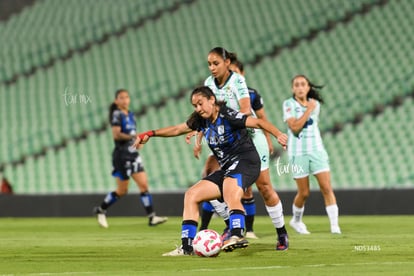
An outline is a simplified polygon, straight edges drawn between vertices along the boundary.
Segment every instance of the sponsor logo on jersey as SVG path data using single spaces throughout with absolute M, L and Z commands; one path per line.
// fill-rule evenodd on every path
M 218 127 L 218 134 L 220 135 L 224 134 L 224 127 L 225 126 L 221 125 L 219 126 Z

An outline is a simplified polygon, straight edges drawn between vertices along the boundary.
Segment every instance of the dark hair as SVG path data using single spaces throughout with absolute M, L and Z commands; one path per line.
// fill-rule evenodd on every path
M 324 103 L 324 101 L 321 95 L 319 90 L 323 88 L 325 86 L 323 85 L 316 85 L 311 82 L 305 75 L 296 75 L 296 76 L 292 78 L 292 85 L 294 81 L 294 80 L 299 77 L 303 77 L 308 83 L 308 84 L 310 87 L 310 89 L 307 95 L 308 100 L 310 98 L 314 99 L 318 101 L 322 104 Z
M 190 103 L 191 101 L 193 96 L 197 94 L 200 94 L 209 100 L 212 96 L 215 100 L 215 105 L 220 106 L 220 107 L 226 105 L 226 102 L 224 101 L 218 101 L 213 91 L 207 86 L 202 86 L 195 88 L 192 92 L 190 98 Z M 188 125 L 191 125 L 191 123 L 197 121 L 199 122 L 202 118 L 198 113 L 194 111 L 190 116 L 188 122 L 192 122 Z
M 210 53 L 214 53 L 222 57 L 224 61 L 225 60 L 226 60 L 230 58 L 229 55 L 230 54 L 225 48 L 221 47 L 216 47 L 212 49 L 209 51 L 209 55 Z
M 225 105 L 227 103 L 224 101 L 218 101 L 215 94 L 214 93 L 209 86 L 201 86 L 196 88 L 192 91 L 190 98 L 190 102 L 192 101 L 192 97 L 197 94 L 200 94 L 208 99 L 210 99 L 212 96 L 215 100 L 215 104 L 219 106 Z
M 229 57 L 231 64 L 233 64 L 242 72 L 244 71 L 244 67 L 243 63 L 239 60 L 236 53 L 231 52 L 229 53 Z
M 118 109 L 118 107 L 115 102 L 112 102 L 109 107 L 109 122 L 113 121 L 112 120 L 113 112 Z M 118 97 L 121 92 L 125 92 L 129 93 L 128 92 L 126 89 L 118 89 L 117 91 L 116 89 L 115 96 L 115 100 Z

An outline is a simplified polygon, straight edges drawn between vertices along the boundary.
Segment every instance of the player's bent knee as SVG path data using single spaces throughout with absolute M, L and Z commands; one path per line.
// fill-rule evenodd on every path
M 199 203 L 205 200 L 200 192 L 199 192 L 194 189 L 191 189 L 191 188 L 185 192 L 184 198 L 184 202 L 194 202 Z
M 308 190 L 298 190 L 298 194 L 297 192 L 298 197 L 299 197 L 304 200 L 306 200 L 310 195 L 310 191 Z

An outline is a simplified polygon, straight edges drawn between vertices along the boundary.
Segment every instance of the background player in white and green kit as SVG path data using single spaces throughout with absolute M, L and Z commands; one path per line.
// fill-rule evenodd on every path
M 309 175 L 312 174 L 316 177 L 322 193 L 330 223 L 332 233 L 340 234 L 341 232 L 338 222 L 338 208 L 330 180 L 330 171 L 328 155 L 324 147 L 318 125 L 320 109 L 321 104 L 323 100 L 318 91 L 321 86 L 317 86 L 313 84 L 303 75 L 298 75 L 293 78 L 292 83 L 293 96 L 283 102 L 283 118 L 288 126 L 288 150 L 289 162 L 292 168 L 296 168 L 292 172 L 297 185 L 297 192 L 292 207 L 293 216 L 290 224 L 299 234 L 310 234 L 302 220 L 305 203 L 310 191 L 309 182 Z
M 228 106 L 245 114 L 250 114 L 254 115 L 251 108 L 249 91 L 246 84 L 243 76 L 228 69 L 230 64 L 237 59 L 236 55 L 228 52 L 223 48 L 217 47 L 210 51 L 208 57 L 208 63 L 211 74 L 206 80 L 204 84 L 212 89 L 218 100 L 225 100 Z M 269 170 L 269 146 L 263 131 L 252 130 L 252 138 L 260 157 L 262 161 L 261 168 L 261 173 L 256 183 L 256 185 L 264 200 L 266 209 L 276 229 L 278 236 L 278 241 L 276 247 L 277 250 L 286 250 L 288 247 L 288 236 L 285 228 L 282 204 L 270 181 Z M 206 162 L 207 165 L 204 174 L 207 175 L 218 168 L 217 162 L 211 155 Z M 213 205 L 217 211 L 216 205 Z

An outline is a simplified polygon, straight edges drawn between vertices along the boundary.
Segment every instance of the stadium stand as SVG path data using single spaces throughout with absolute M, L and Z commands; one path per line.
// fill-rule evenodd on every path
M 9 36 L 13 30 L 22 29 L 21 37 L 10 36 L 22 42 L 36 40 L 32 45 L 14 48 L 9 43 L 0 54 L 5 61 L 0 69 L 3 81 L 0 86 L 2 130 L 10 139 L 1 146 L 0 162 L 16 193 L 40 194 L 57 193 L 94 193 L 105 192 L 114 184 L 110 174 L 110 155 L 112 143 L 107 120 L 107 107 L 112 100 L 115 89 L 125 87 L 132 92 L 132 109 L 137 111 L 139 130 L 151 129 L 183 121 L 191 112 L 187 92 L 200 83 L 208 74 L 205 58 L 207 50 L 220 44 L 237 53 L 247 65 L 247 82 L 264 96 L 270 120 L 281 127 L 281 103 L 289 95 L 291 78 L 297 73 L 304 73 L 317 82 L 326 84 L 324 95 L 327 103 L 324 107 L 321 125 L 332 164 L 334 186 L 342 188 L 413 187 L 413 177 L 404 165 L 382 167 L 389 162 L 410 164 L 408 157 L 400 148 L 413 149 L 406 141 L 409 135 L 398 136 L 398 150 L 391 150 L 386 138 L 381 136 L 399 115 L 414 113 L 408 99 L 401 107 L 386 107 L 379 116 L 370 114 L 382 106 L 390 106 L 396 97 L 405 98 L 414 90 L 414 81 L 409 61 L 412 57 L 412 24 L 413 4 L 409 1 L 295 1 L 261 1 L 252 6 L 252 1 L 127 1 L 125 6 L 116 6 L 109 0 L 95 9 L 92 1 L 65 1 L 65 17 L 59 6 L 48 0 L 37 3 L 0 26 L 0 34 Z M 191 148 L 182 138 L 154 139 L 142 152 L 153 191 L 183 190 L 198 178 L 208 150 L 204 150 L 202 160 L 194 161 Z M 58 24 L 60 16 L 71 26 L 71 32 L 63 38 L 63 32 L 52 28 L 56 35 L 44 31 L 39 37 L 23 36 L 31 30 L 41 28 L 46 21 L 51 26 Z M 276 171 L 271 173 L 273 182 L 278 189 L 294 189 L 294 184 L 287 174 L 278 175 Z M 274 158 L 273 163 L 287 164 L 286 155 Z M 368 162 L 376 155 L 384 156 L 384 162 Z M 47 65 L 51 59 L 54 63 L 45 68 L 31 72 L 33 67 Z M 372 146 L 362 147 L 356 140 L 362 140 Z M 356 118 L 364 118 L 359 125 L 352 125 Z M 211 28 L 205 29 L 205 22 L 209 22 Z M 294 9 L 299 3 L 304 9 Z M 86 12 L 91 9 L 95 17 Z M 210 13 L 213 8 L 220 12 Z

